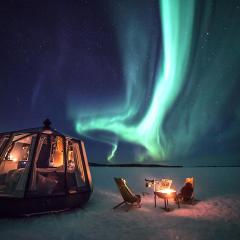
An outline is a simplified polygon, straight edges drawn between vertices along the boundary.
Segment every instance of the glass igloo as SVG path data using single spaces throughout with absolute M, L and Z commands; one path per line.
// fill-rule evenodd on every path
M 65 210 L 81 206 L 88 201 L 92 192 L 92 181 L 86 153 L 83 141 L 67 136 L 51 128 L 49 120 L 45 120 L 43 127 L 17 131 L 4 133 L 0 133 L 0 216 L 6 216 L 29 215 L 39 213 Z

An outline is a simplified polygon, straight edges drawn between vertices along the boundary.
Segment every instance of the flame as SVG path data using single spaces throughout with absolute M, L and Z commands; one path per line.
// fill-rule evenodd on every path
M 168 194 L 169 195 L 173 193 L 175 193 L 177 192 L 173 189 L 163 189 L 156 191 L 164 194 Z

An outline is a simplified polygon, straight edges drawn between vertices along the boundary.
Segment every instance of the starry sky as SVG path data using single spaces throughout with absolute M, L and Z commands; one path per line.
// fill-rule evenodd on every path
M 160 0 L 109 0 L 31 1 L 27 0 L 15 1 L 11 0 L 0 4 L 0 103 L 1 109 L 0 132 L 39 126 L 46 117 L 50 118 L 55 128 L 70 135 L 84 139 L 90 162 L 118 163 L 133 162 L 156 163 L 233 164 L 240 163 L 240 32 L 240 0 L 194 0 L 174 0 L 170 1 Z

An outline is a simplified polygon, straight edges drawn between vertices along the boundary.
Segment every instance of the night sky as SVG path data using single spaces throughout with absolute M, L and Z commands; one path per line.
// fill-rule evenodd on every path
M 205 164 L 240 164 L 240 4 L 240 0 L 197 1 L 191 0 L 159 0 L 120 0 L 31 1 L 1 1 L 0 10 L 0 103 L 1 108 L 0 127 L 1 132 L 40 126 L 45 118 L 50 118 L 55 128 L 70 135 L 83 138 L 87 147 L 89 161 L 120 163 L 130 162 L 159 163 L 163 162 Z

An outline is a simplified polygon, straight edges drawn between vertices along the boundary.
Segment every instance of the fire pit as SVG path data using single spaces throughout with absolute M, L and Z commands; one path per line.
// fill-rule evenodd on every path
M 164 205 L 165 205 L 164 209 L 167 211 L 169 211 L 168 200 L 171 199 L 172 199 L 177 202 L 178 208 L 180 208 L 180 206 L 179 199 L 178 199 L 176 191 L 173 189 L 161 189 L 163 190 L 154 191 L 154 198 L 155 208 L 156 206 L 156 198 L 158 197 L 164 199 Z
M 154 193 L 154 204 L 156 208 L 156 198 L 162 198 L 164 201 L 164 209 L 167 211 L 169 211 L 169 200 L 171 199 L 177 202 L 178 208 L 180 208 L 180 205 L 176 190 L 170 188 L 172 183 L 172 180 L 168 179 L 157 180 L 153 179 L 145 179 L 147 188 L 148 187 L 153 187 Z

